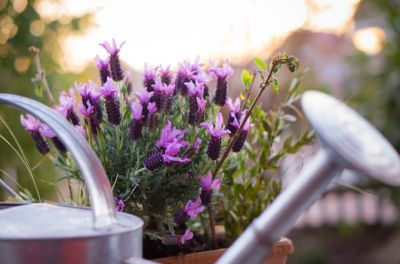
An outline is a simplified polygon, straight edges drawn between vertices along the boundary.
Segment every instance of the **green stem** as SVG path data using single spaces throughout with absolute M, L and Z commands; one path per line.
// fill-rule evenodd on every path
M 209 220 L 210 238 L 210 245 L 211 249 L 215 249 L 217 246 L 216 240 L 215 237 L 215 225 L 214 214 L 213 210 L 212 205 L 210 202 L 207 207 L 209 216 Z

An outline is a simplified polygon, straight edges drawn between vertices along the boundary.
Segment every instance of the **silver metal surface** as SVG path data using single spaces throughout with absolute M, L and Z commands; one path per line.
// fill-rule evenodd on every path
M 331 97 L 320 92 L 310 91 L 303 94 L 302 103 L 305 114 L 325 147 L 318 152 L 310 164 L 304 168 L 294 183 L 290 184 L 264 212 L 254 221 L 217 262 L 218 264 L 262 263 L 264 258 L 271 250 L 274 244 L 291 229 L 302 212 L 306 209 L 322 195 L 329 184 L 339 172 L 346 168 L 358 170 L 369 175 L 382 182 L 393 185 L 400 185 L 400 157 L 387 141 L 380 135 L 378 131 L 353 110 Z
M 359 171 L 389 185 L 400 185 L 400 158 L 396 151 L 384 137 L 374 127 L 355 111 L 336 99 L 326 94 L 315 91 L 309 91 L 304 94 L 302 98 L 302 103 L 304 112 L 313 128 L 316 130 L 322 142 L 328 148 L 332 149 L 337 155 L 344 162 L 343 166 L 347 168 Z
M 74 158 L 79 167 L 89 191 L 91 206 L 93 206 L 95 226 L 99 228 L 110 226 L 115 222 L 115 207 L 110 185 L 105 172 L 100 162 L 88 143 L 84 138 L 75 131 L 74 127 L 65 120 L 60 114 L 48 107 L 34 100 L 17 95 L 7 94 L 0 94 L 0 103 L 16 107 L 29 113 L 37 117 L 49 126 L 56 133 L 58 137 L 64 144 Z
M 0 263 L 120 263 L 126 259 L 142 256 L 142 231 L 143 221 L 136 216 L 116 212 L 110 185 L 104 170 L 99 160 L 85 139 L 75 131 L 74 127 L 56 112 L 44 105 L 31 99 L 9 94 L 0 94 L 0 103 L 7 104 L 26 111 L 37 117 L 52 128 L 74 158 L 79 167 L 88 187 L 90 200 L 93 210 L 80 207 L 52 205 L 46 204 L 24 204 L 0 203 Z

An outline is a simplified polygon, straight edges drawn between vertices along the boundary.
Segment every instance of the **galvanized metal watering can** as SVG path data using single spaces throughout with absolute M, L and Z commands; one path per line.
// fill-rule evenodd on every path
M 277 198 L 246 230 L 217 262 L 219 264 L 261 263 L 272 248 L 274 243 L 289 232 L 303 211 L 309 207 L 324 193 L 328 186 L 343 169 L 349 169 L 358 171 L 388 185 L 400 185 L 400 157 L 391 145 L 380 133 L 355 111 L 339 101 L 323 93 L 314 91 L 307 91 L 302 98 L 302 107 L 307 118 L 314 129 L 323 147 L 297 177 L 296 181 L 290 184 Z
M 6 94 L 0 94 L 0 103 L 14 106 L 35 116 L 48 125 L 57 135 L 75 159 L 85 180 L 89 193 L 92 210 L 88 208 L 41 203 L 37 204 L 24 204 L 0 203 L 0 263 L 14 264 L 25 263 L 121 263 L 128 260 L 142 258 L 142 233 L 143 221 L 138 217 L 116 211 L 110 185 L 104 170 L 99 160 L 85 139 L 76 132 L 73 126 L 69 124 L 57 113 L 48 107 L 36 101 L 16 95 Z M 6 188 L 4 182 L 0 182 Z

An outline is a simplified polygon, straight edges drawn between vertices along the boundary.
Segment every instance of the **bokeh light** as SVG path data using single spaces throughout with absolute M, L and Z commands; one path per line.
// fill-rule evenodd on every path
M 357 30 L 353 36 L 352 41 L 355 47 L 359 50 L 364 52 L 369 55 L 375 55 L 379 53 L 382 49 L 384 41 L 385 41 L 386 37 L 385 31 L 382 28 L 378 27 L 368 27 L 370 28 L 366 28 L 358 30 Z

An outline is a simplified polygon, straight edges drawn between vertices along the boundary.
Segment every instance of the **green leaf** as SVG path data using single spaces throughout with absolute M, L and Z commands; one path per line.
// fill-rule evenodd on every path
M 246 68 L 242 72 L 241 77 L 242 81 L 245 86 L 249 86 L 251 83 L 253 79 L 253 77 Z
M 42 98 L 43 94 L 44 87 L 42 83 L 36 83 L 35 86 L 35 95 L 40 98 Z
M 257 66 L 261 69 L 265 71 L 267 70 L 267 65 L 263 60 L 259 58 L 255 58 L 254 61 Z
M 278 93 L 279 89 L 279 84 L 277 79 L 275 78 L 273 78 L 273 89 L 275 93 Z

